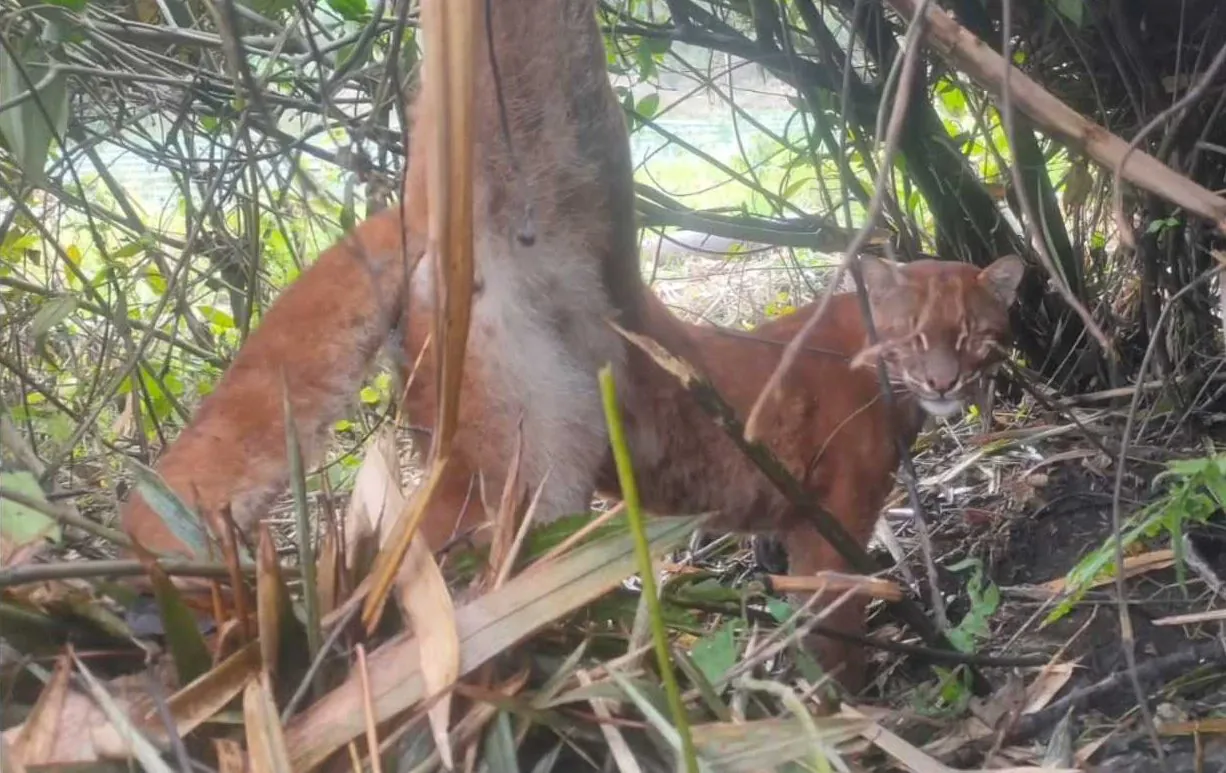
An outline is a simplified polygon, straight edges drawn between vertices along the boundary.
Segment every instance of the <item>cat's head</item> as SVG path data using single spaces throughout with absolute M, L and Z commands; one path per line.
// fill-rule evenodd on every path
M 860 259 L 862 277 L 868 293 L 880 345 L 863 350 L 855 359 L 858 365 L 873 365 L 877 354 L 885 361 L 892 382 L 909 390 L 928 413 L 938 416 L 949 416 L 964 408 L 974 397 L 976 383 L 1006 356 L 1011 337 L 1009 313 L 1025 271 L 1023 260 L 1010 254 L 982 269 L 954 261 L 920 260 L 905 265 L 869 256 Z

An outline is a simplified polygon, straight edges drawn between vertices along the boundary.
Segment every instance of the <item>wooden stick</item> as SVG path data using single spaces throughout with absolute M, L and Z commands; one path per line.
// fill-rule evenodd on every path
M 854 588 L 857 596 L 864 596 L 896 602 L 902 599 L 904 594 L 900 586 L 895 583 L 883 579 L 842 573 L 831 571 L 822 571 L 812 575 L 801 576 L 793 575 L 768 575 L 772 588 L 781 593 L 810 593 L 823 589 L 838 593 Z

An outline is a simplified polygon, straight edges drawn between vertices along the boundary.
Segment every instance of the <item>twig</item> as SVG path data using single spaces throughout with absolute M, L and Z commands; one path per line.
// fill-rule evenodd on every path
M 358 615 L 361 609 L 360 604 L 352 603 L 331 629 L 290 699 L 281 713 L 280 720 L 283 725 L 289 722 L 305 699 L 313 684 L 326 656 L 332 649 L 345 631 Z
M 1070 409 L 1052 401 L 1035 388 L 1028 376 L 1010 360 L 1006 358 L 1003 362 L 1017 384 L 1037 402 L 1042 408 L 1066 419 L 1077 428 L 1086 439 L 1099 450 L 1110 456 L 1114 452 L 1107 445 L 1104 439 L 1098 434 L 1089 429 Z
M 40 501 L 8 488 L 0 487 L 0 500 L 7 500 L 36 511 L 53 519 L 62 524 L 80 529 L 95 536 L 124 547 L 131 547 L 131 540 L 122 532 L 96 523 L 64 508 Z
M 116 559 L 110 560 L 52 562 L 27 565 L 0 569 L 0 588 L 51 580 L 82 579 L 101 577 L 128 577 L 145 575 L 146 570 L 138 560 Z M 173 559 L 158 559 L 158 564 L 168 575 L 175 576 L 226 579 L 230 576 L 229 569 L 224 563 L 212 562 L 188 561 Z M 290 576 L 297 576 L 298 570 L 294 567 L 282 567 L 281 571 Z M 245 575 L 255 575 L 254 564 L 240 567 Z

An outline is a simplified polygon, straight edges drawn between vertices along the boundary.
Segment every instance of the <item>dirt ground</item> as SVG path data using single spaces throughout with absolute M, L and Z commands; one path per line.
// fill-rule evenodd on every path
M 966 574 L 948 570 L 966 557 L 981 560 L 985 576 L 1000 590 L 1000 604 L 976 652 L 1001 656 L 1039 655 L 1076 666 L 1051 702 L 1087 689 L 1091 697 L 1073 710 L 1067 727 L 1053 735 L 1059 716 L 1053 717 L 1026 743 L 1045 751 L 1071 741 L 1071 751 L 1096 749 L 1088 769 L 1118 771 L 1161 770 L 1127 672 L 1114 582 L 1092 589 L 1067 615 L 1049 625 L 1041 624 L 1051 607 L 1041 586 L 1062 579 L 1084 556 L 1101 547 L 1112 533 L 1112 503 L 1116 461 L 1107 457 L 1070 423 L 1052 415 L 1049 421 L 1022 423 L 1008 413 L 997 416 L 996 434 L 986 439 L 965 422 L 933 437 L 933 444 L 915 458 L 921 494 L 950 621 L 956 623 L 969 609 Z M 1222 649 L 1222 624 L 1213 622 L 1189 625 L 1155 624 L 1164 617 L 1199 612 L 1221 605 L 1220 595 L 1226 575 L 1226 517 L 1219 511 L 1209 523 L 1190 530 L 1182 544 L 1199 558 L 1181 586 L 1175 569 L 1168 566 L 1140 572 L 1125 581 L 1136 663 L 1146 680 L 1149 712 L 1162 730 L 1161 741 L 1170 771 L 1226 771 L 1226 750 L 1216 742 L 1219 725 L 1205 724 L 1214 732 L 1193 734 L 1194 722 L 1223 716 L 1226 705 L 1226 672 L 1222 658 L 1202 669 L 1193 662 L 1164 664 L 1184 654 Z M 1204 456 L 1206 436 L 1183 431 L 1161 436 L 1158 427 L 1130 450 L 1121 493 L 1122 518 L 1157 494 L 1148 485 L 1167 459 Z M 880 653 L 876 700 L 895 709 L 913 700 L 917 680 L 932 680 L 931 670 L 913 657 L 903 665 L 896 654 Z M 1078 414 L 1113 447 L 1122 433 L 1126 404 L 1102 406 Z M 988 667 L 983 671 L 997 692 L 971 704 L 971 714 L 989 714 L 1008 698 L 1011 669 Z M 888 519 L 908 553 L 911 572 L 922 579 L 924 572 L 909 514 Z M 1127 551 L 1137 558 L 1170 546 L 1170 539 L 1163 534 Z M 874 617 L 879 635 L 898 633 L 885 614 Z M 969 747 L 948 758 L 950 762 L 982 759 Z M 1062 430 L 1044 439 L 1045 430 Z M 1035 680 L 1033 668 L 1023 681 Z

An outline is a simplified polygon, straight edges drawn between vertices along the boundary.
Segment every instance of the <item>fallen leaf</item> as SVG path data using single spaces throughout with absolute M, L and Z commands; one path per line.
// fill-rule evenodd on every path
M 514 577 L 501 588 L 476 599 L 457 610 L 455 619 L 460 643 L 460 675 L 466 675 L 546 625 L 601 597 L 636 571 L 637 561 L 630 533 L 623 531 L 586 544 L 530 572 Z M 289 722 L 286 732 L 295 770 L 308 770 L 364 731 L 361 707 L 361 692 L 356 677 L 351 675 L 346 682 Z M 368 660 L 375 714 L 379 722 L 405 710 L 428 697 L 421 669 L 420 645 L 416 638 L 401 634 L 373 652 Z M 703 521 L 704 517 L 659 517 L 646 525 L 652 553 L 658 555 L 682 544 Z
M 1153 621 L 1153 625 L 1165 626 L 1188 625 L 1205 622 L 1213 622 L 1226 620 L 1226 610 L 1218 609 L 1220 610 L 1209 610 L 1201 612 L 1170 616 L 1157 619 Z
M 599 726 L 620 773 L 641 773 L 641 769 L 621 731 L 611 720 L 612 716 L 611 708 L 617 705 L 617 701 L 594 697 L 589 700 L 593 712 L 600 721 Z M 587 671 L 577 671 L 576 676 L 581 687 L 588 687 L 593 683 Z
M 987 773 L 987 771 L 972 770 L 956 771 L 875 722 L 869 722 L 860 731 L 861 736 L 913 773 Z M 1081 773 L 1077 769 L 1067 768 L 1047 768 L 1027 766 L 1004 768 L 993 768 L 991 773 Z M 865 715 L 856 710 L 851 704 L 845 703 L 840 708 L 840 716 L 865 719 Z
M 57 658 L 51 678 L 37 700 L 13 744 L 13 754 L 26 765 L 43 765 L 53 762 L 56 739 L 61 730 L 61 719 L 68 690 L 71 662 L 65 654 Z
M 110 723 L 112 729 L 119 737 L 127 748 L 128 753 L 150 773 L 172 773 L 171 769 L 162 759 L 158 750 L 133 724 L 128 713 L 130 709 L 114 699 L 102 684 L 74 654 L 72 657 L 89 693 Z
M 440 696 L 427 713 L 445 769 L 453 768 L 447 736 L 451 705 L 449 690 L 458 676 L 460 655 L 454 608 L 447 584 L 421 534 L 413 534 L 406 556 L 395 579 L 397 599 L 418 638 L 422 672 L 428 694 Z M 364 509 L 368 523 L 382 521 L 385 513 L 403 519 L 417 503 L 406 503 L 398 482 L 394 435 L 386 426 L 376 437 L 358 473 L 349 507 Z M 413 497 L 423 496 L 425 492 L 419 487 Z M 397 530 L 391 528 L 382 532 L 389 536 Z
M 1074 673 L 1075 663 L 1071 662 L 1050 663 L 1042 667 L 1035 679 L 1026 689 L 1026 703 L 1021 713 L 1025 714 L 1036 712 L 1047 706 L 1069 681 Z
M 818 729 L 816 738 L 805 720 L 794 718 L 778 718 L 740 722 L 713 722 L 692 726 L 691 732 L 696 748 L 712 771 L 723 773 L 757 773 L 763 771 L 784 769 L 786 763 L 812 759 L 814 755 L 836 749 L 859 735 L 869 721 L 838 716 L 812 717 L 811 723 Z M 807 769 L 820 770 L 810 762 Z
M 279 650 L 282 643 L 282 636 L 291 623 L 290 600 L 280 572 L 280 566 L 271 532 L 266 521 L 260 521 L 258 527 L 258 539 L 256 573 L 257 599 L 257 629 L 262 661 L 271 678 L 278 674 Z
M 232 739 L 217 738 L 213 739 L 213 743 L 218 765 L 218 773 L 248 773 L 246 756 L 239 742 Z
M 290 757 L 282 727 L 272 698 L 267 672 L 261 672 L 258 678 L 248 681 L 244 689 L 243 711 L 248 750 L 252 773 L 292 773 L 295 769 L 290 763 Z
M 132 755 L 122 736 L 111 723 L 102 709 L 89 695 L 79 690 L 66 690 L 59 708 L 56 730 L 52 747 L 41 764 L 48 767 L 95 763 L 110 759 L 130 759 Z M 114 702 L 127 716 L 137 716 L 144 713 L 152 703 L 148 696 L 148 688 L 143 675 L 127 675 L 111 680 L 108 684 Z M 14 745 L 25 727 L 24 723 L 5 730 L 3 735 L 7 744 Z
M 217 666 L 171 696 L 167 701 L 169 712 L 174 719 L 179 736 L 185 736 L 220 711 L 245 688 L 249 681 L 257 675 L 261 667 L 261 648 L 259 642 L 253 641 L 245 645 Z M 150 734 L 159 741 L 165 736 L 165 729 L 153 727 L 157 715 L 151 712 L 145 718 L 145 723 L 150 729 Z

